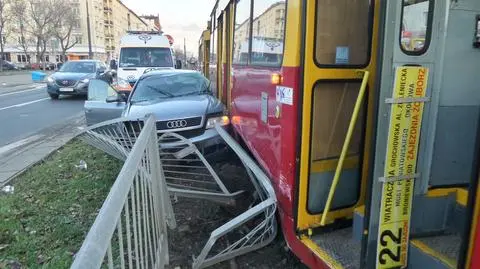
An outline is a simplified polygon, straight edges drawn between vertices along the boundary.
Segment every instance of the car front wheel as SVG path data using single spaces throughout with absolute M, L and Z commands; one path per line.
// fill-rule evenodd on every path
M 51 94 L 49 93 L 50 98 L 54 100 L 56 100 L 60 97 L 59 96 L 58 94 Z

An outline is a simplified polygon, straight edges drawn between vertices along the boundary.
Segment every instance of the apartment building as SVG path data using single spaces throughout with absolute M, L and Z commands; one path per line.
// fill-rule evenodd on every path
M 233 54 L 235 59 L 238 59 L 239 62 L 246 62 L 248 57 L 249 43 L 252 39 L 252 53 L 264 53 L 267 49 L 273 52 L 279 50 L 284 37 L 285 7 L 285 1 L 279 1 L 264 9 L 253 9 L 253 19 L 251 33 L 248 21 L 239 22 L 235 27 L 234 42 L 234 50 Z M 282 45 L 281 50 L 284 50 Z
M 76 45 L 67 51 L 67 57 L 71 60 L 88 58 L 89 54 L 88 21 L 90 25 L 90 35 L 93 58 L 105 61 L 117 55 L 121 36 L 125 34 L 127 30 L 151 30 L 151 25 L 145 21 L 128 7 L 121 0 L 64 0 L 70 2 L 73 10 L 77 17 L 76 27 L 73 30 L 71 39 L 77 41 Z M 4 58 L 16 63 L 26 63 L 29 57 L 33 62 L 35 58 L 35 45 L 31 44 L 28 50 L 30 55 L 26 55 L 20 47 L 18 41 L 20 37 L 15 33 L 11 33 L 5 40 L 5 49 Z M 61 49 L 58 41 L 53 38 L 48 45 L 45 61 L 50 62 L 61 61 Z
M 159 15 L 143 15 L 139 17 L 148 24 L 148 30 L 162 32 L 162 29 L 159 18 Z

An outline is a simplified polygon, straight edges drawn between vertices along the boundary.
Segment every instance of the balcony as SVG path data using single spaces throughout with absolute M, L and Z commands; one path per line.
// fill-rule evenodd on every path
M 107 45 L 106 47 L 105 45 L 105 50 L 108 51 L 114 51 L 115 50 L 115 46 L 111 46 Z
M 113 21 L 109 20 L 104 20 L 104 25 L 107 26 L 113 26 Z
M 113 13 L 112 12 L 112 8 L 106 7 L 102 8 L 104 9 L 104 13 L 109 14 Z

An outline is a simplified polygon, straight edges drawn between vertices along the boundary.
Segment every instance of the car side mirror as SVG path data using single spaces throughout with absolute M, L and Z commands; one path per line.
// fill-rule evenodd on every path
M 111 59 L 110 65 L 110 69 L 115 70 L 119 69 L 118 68 L 117 63 L 116 65 L 116 61 L 112 60 Z
M 106 70 L 104 69 L 97 69 L 97 74 L 100 75 L 104 74 Z
M 181 60 L 176 60 L 176 63 L 175 68 L 178 69 L 182 69 L 182 64 Z

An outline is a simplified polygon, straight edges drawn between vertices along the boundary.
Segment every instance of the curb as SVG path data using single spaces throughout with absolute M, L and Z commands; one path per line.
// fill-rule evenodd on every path
M 58 150 L 63 147 L 82 132 L 78 127 L 84 127 L 84 117 L 82 112 L 78 114 L 65 120 L 65 122 L 69 122 L 74 121 L 74 124 L 60 124 L 54 127 L 51 127 L 47 129 L 61 130 L 61 134 L 54 135 L 47 133 L 36 141 L 25 146 L 25 147 L 18 149 L 12 149 L 15 153 L 5 154 L 3 157 L 7 160 L 0 165 L 0 169 L 6 167 L 14 167 L 18 160 L 27 160 L 32 160 L 20 168 L 18 168 L 14 171 L 8 171 L 4 172 L 0 170 L 0 172 L 8 175 L 4 178 L 0 178 L 0 188 L 7 184 L 30 168 L 42 162 Z M 32 159 L 32 151 L 40 151 L 37 158 Z M 70 129 L 72 131 L 65 131 Z
M 57 147 L 55 147 L 43 157 L 39 160 L 31 163 L 27 165 L 23 168 L 14 173 L 6 179 L 2 181 L 0 181 L 0 187 L 2 187 L 6 185 L 10 182 L 17 177 L 21 175 L 32 167 L 43 162 L 46 159 L 55 153 L 55 152 L 63 147 L 74 138 L 78 135 L 75 135 L 68 139 L 62 144 Z

